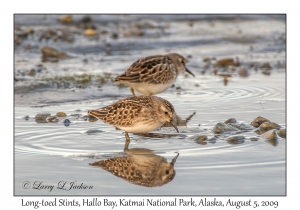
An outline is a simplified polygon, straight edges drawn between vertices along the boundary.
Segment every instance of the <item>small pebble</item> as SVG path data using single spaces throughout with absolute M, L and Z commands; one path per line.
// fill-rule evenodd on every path
M 45 112 L 43 113 L 38 113 L 35 117 L 35 119 L 45 119 L 50 116 L 52 115 L 49 113 Z
M 36 75 L 36 71 L 33 69 L 32 69 L 28 71 L 28 75 L 31 76 L 35 76 Z
M 238 131 L 240 130 L 230 125 L 228 125 L 222 122 L 220 122 L 216 124 L 213 129 L 214 133 L 220 134 L 221 133 L 231 131 Z
M 242 144 L 246 141 L 244 140 L 234 140 L 230 141 L 227 141 L 228 144 L 234 145 L 238 144 Z
M 265 70 L 261 72 L 263 73 L 262 74 L 269 76 L 271 73 L 270 71 Z
M 261 139 L 262 138 L 266 140 L 266 142 L 275 147 L 277 146 L 279 142 L 278 143 L 278 139 L 277 132 L 279 132 L 275 129 L 271 130 L 270 130 L 261 135 Z
M 57 112 L 56 115 L 58 117 L 66 117 L 66 114 L 63 112 Z
M 278 135 L 282 138 L 286 138 L 286 129 L 282 129 L 278 131 Z
M 88 119 L 88 115 L 83 115 L 81 118 L 85 121 L 89 120 Z
M 206 140 L 208 139 L 206 135 L 202 135 L 198 136 L 195 140 L 195 141 L 197 144 L 206 145 L 207 144 Z
M 42 58 L 46 60 L 52 58 L 61 59 L 59 58 L 64 58 L 68 57 L 66 53 L 62 52 L 60 52 L 57 50 L 53 48 L 49 47 L 43 47 L 41 50 L 42 54 L 43 54 Z
M 236 119 L 235 118 L 231 118 L 229 119 L 224 122 L 225 124 L 232 123 L 237 123 Z
M 236 141 L 245 140 L 245 137 L 243 136 L 231 136 L 226 139 L 228 141 Z
M 278 138 L 277 135 L 277 130 L 275 129 L 271 129 L 273 130 L 270 130 L 266 132 L 261 135 L 262 138 L 268 140 L 273 140 Z
M 240 65 L 239 60 L 237 57 L 236 62 L 234 59 L 230 58 L 223 58 L 225 59 L 221 59 L 217 61 L 216 60 L 215 66 L 218 67 L 223 67 L 234 66 L 238 66 Z
M 268 130 L 275 129 L 279 130 L 281 127 L 281 126 L 273 122 L 266 122 L 262 123 L 259 127 L 260 130 Z
M 195 140 L 200 141 L 204 141 L 208 139 L 206 135 L 202 135 L 198 136 Z
M 252 126 L 247 124 L 242 123 L 236 124 L 238 123 L 230 124 L 232 123 L 228 124 L 240 130 L 245 131 L 253 130 L 256 129 Z
M 98 120 L 97 118 L 91 115 L 88 115 L 88 121 L 90 122 L 94 122 Z
M 63 23 L 68 24 L 73 23 L 73 17 L 70 15 L 66 16 L 61 16 L 58 18 L 58 22 L 59 21 Z
M 66 119 L 63 121 L 63 122 L 66 127 L 67 127 L 71 124 L 70 120 Z
M 245 137 L 243 136 L 231 136 L 227 138 L 226 139 L 227 143 L 230 144 L 241 144 L 245 142 Z
M 93 29 L 87 29 L 84 31 L 84 35 L 87 36 L 95 36 L 96 35 L 96 31 Z
M 278 143 L 278 139 L 270 139 L 266 140 L 266 142 L 275 147 L 277 146 L 279 142 Z
M 207 145 L 207 142 L 205 141 L 194 141 L 198 144 L 205 145 Z
M 50 116 L 46 118 L 46 121 L 49 123 L 55 123 L 59 121 L 59 118 L 58 120 L 56 116 Z
M 268 62 L 267 63 L 263 63 L 260 67 L 262 69 L 269 70 L 273 69 L 272 68 Z
M 81 20 L 82 23 L 88 23 L 92 22 L 92 18 L 89 16 L 84 16 Z
M 216 143 L 217 139 L 217 137 L 213 137 L 209 139 L 206 141 L 213 144 Z
M 204 57 L 202 61 L 205 62 L 210 62 L 211 59 L 209 57 L 205 57 L 205 59 Z
M 30 117 L 27 115 L 21 118 L 24 119 L 27 121 L 28 121 Z
M 248 77 L 250 73 L 249 72 L 246 68 L 239 68 L 237 71 L 238 75 L 241 77 Z
M 82 116 L 82 114 L 71 114 L 70 117 L 78 118 Z
M 87 133 L 85 134 L 92 135 L 97 135 L 97 134 L 105 132 L 105 131 L 97 129 L 90 129 L 84 133 Z
M 234 65 L 234 59 L 230 58 L 226 58 L 218 60 L 215 64 L 215 66 L 221 67 L 225 67 L 230 65 Z
M 261 130 L 258 128 L 255 130 L 254 131 L 255 133 L 259 135 L 261 135 L 266 132 L 268 131 L 266 130 Z
M 258 127 L 263 123 L 266 122 L 271 122 L 271 121 L 263 117 L 260 116 L 256 118 L 251 122 L 251 125 L 257 128 Z
M 114 39 L 117 39 L 119 37 L 118 33 L 114 33 L 116 32 L 112 33 L 111 37 Z
M 250 137 L 250 140 L 253 141 L 258 141 L 260 139 L 256 137 Z

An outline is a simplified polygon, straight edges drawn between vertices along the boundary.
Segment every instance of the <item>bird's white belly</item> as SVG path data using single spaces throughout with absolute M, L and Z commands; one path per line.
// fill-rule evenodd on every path
M 138 92 L 142 94 L 148 95 L 152 95 L 160 93 L 164 91 L 170 87 L 173 83 L 174 82 L 169 82 L 171 83 L 159 84 L 151 84 L 137 83 L 133 83 L 129 84 L 129 86 Z
M 130 133 L 147 133 L 149 132 L 157 129 L 163 125 L 163 123 L 161 123 L 158 121 L 156 122 L 154 122 L 150 124 L 146 124 L 141 122 L 135 124 L 135 125 L 123 127 L 117 127 L 120 129 Z

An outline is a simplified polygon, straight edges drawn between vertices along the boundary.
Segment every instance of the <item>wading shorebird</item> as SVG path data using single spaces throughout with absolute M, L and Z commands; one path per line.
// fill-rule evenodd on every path
M 162 92 L 169 88 L 175 81 L 180 72 L 186 71 L 187 72 L 195 77 L 195 75 L 185 66 L 188 61 L 182 55 L 175 53 L 171 53 L 166 55 L 157 55 L 141 58 L 133 63 L 123 74 L 115 78 L 115 81 L 122 83 L 130 87 L 132 94 L 135 95 L 134 90 L 142 94 L 147 95 L 154 95 Z
M 93 116 L 101 120 L 106 123 L 125 131 L 126 140 L 129 145 L 130 139 L 127 133 L 147 133 L 151 131 L 155 130 L 163 125 L 168 121 L 176 130 L 179 133 L 178 129 L 176 125 L 176 114 L 173 105 L 168 101 L 159 97 L 153 96 L 133 96 L 128 98 L 122 99 L 108 106 L 99 109 L 93 110 L 89 110 L 88 114 Z

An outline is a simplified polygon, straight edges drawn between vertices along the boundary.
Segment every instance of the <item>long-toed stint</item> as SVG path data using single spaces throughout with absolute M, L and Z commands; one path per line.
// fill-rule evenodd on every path
M 169 88 L 175 81 L 180 72 L 185 71 L 194 76 L 196 76 L 185 66 L 188 61 L 182 55 L 175 53 L 171 53 L 166 55 L 157 55 L 141 58 L 133 63 L 123 74 L 115 78 L 115 81 L 122 83 L 129 86 L 131 91 L 133 95 L 135 95 L 134 90 L 142 94 L 147 95 L 154 95 L 162 92 Z
M 155 130 L 160 127 L 168 121 L 176 130 L 179 133 L 178 129 L 175 122 L 176 120 L 176 114 L 173 105 L 168 101 L 159 97 L 153 96 L 133 96 L 128 98 L 122 99 L 108 106 L 99 109 L 93 110 L 89 110 L 88 114 L 93 116 L 103 121 L 120 129 L 125 131 L 125 133 L 127 148 L 130 140 L 128 133 L 146 133 Z

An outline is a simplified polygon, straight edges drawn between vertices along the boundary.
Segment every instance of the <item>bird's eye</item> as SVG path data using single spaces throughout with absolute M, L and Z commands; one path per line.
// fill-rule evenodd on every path
M 169 171 L 167 169 L 166 174 L 169 174 Z
M 184 60 L 180 61 L 183 63 L 181 64 L 185 64 Z
M 166 115 L 168 115 L 168 112 L 165 112 Z

